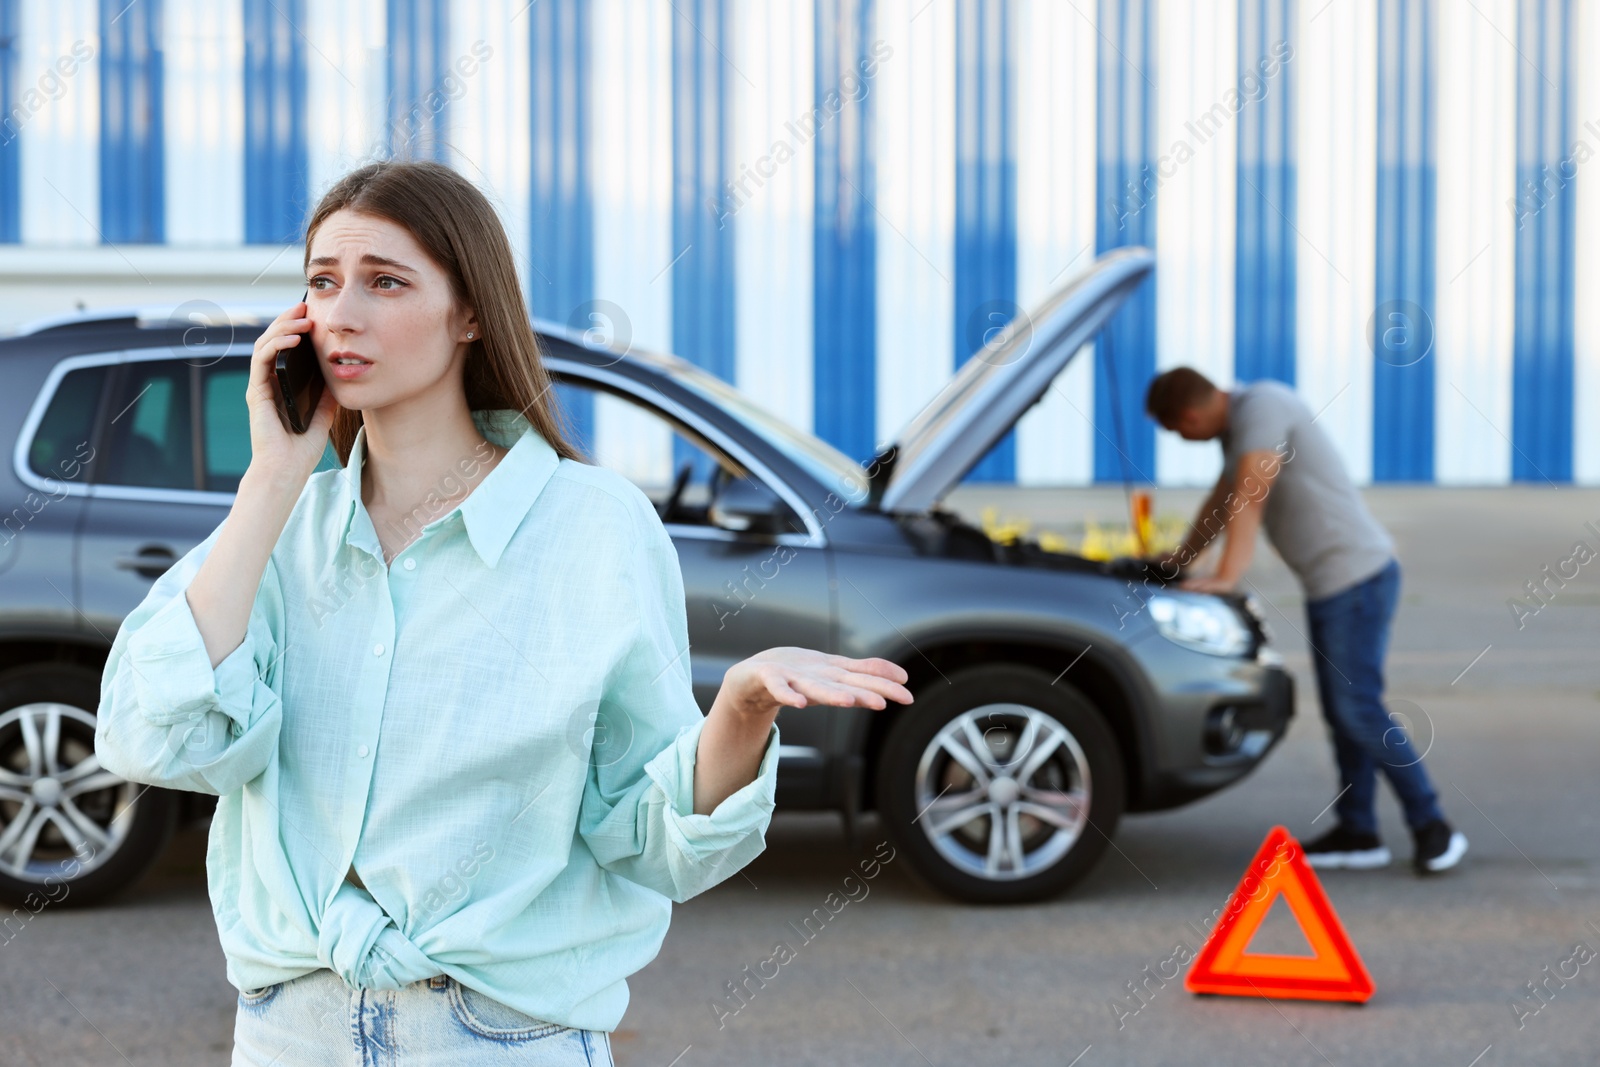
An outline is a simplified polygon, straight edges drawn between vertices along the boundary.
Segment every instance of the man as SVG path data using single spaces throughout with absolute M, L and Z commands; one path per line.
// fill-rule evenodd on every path
M 1214 575 L 1184 579 L 1179 587 L 1208 593 L 1232 591 L 1247 571 L 1260 527 L 1303 585 L 1319 698 L 1330 729 L 1341 789 L 1333 804 L 1339 825 L 1303 848 L 1312 866 L 1368 869 L 1388 865 L 1391 854 L 1379 839 L 1375 807 L 1377 770 L 1381 768 L 1399 798 L 1416 843 L 1412 863 L 1423 875 L 1454 867 L 1467 849 L 1467 839 L 1444 819 L 1419 751 L 1382 704 L 1384 655 L 1401 582 L 1393 541 L 1366 509 L 1330 440 L 1292 390 L 1275 381 L 1259 381 L 1225 392 L 1192 368 L 1182 367 L 1158 375 L 1147 388 L 1146 411 L 1165 428 L 1189 440 L 1219 440 L 1223 450 L 1223 472 L 1179 548 L 1159 561 L 1164 578 L 1172 579 L 1223 533 L 1226 543 Z

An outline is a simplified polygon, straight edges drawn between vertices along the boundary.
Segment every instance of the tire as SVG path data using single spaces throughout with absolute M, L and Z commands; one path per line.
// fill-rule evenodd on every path
M 911 858 L 914 871 L 934 889 L 968 903 L 1006 903 L 1041 900 L 1055 896 L 1088 873 L 1106 849 L 1125 805 L 1123 761 L 1114 737 L 1096 708 L 1076 690 L 1033 668 L 993 664 L 960 671 L 945 685 L 926 686 L 890 731 L 879 758 L 877 805 L 892 840 Z
M 100 769 L 94 750 L 94 723 L 99 702 L 100 674 L 77 664 L 50 664 L 20 668 L 0 675 L 0 902 L 35 913 L 47 904 L 68 907 L 95 904 L 132 886 L 160 855 L 175 829 L 176 804 L 171 792 L 131 783 Z

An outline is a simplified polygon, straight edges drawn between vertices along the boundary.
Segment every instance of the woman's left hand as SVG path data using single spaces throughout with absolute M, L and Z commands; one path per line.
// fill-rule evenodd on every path
M 814 704 L 884 709 L 889 699 L 908 704 L 914 699 L 903 683 L 910 677 L 899 665 L 881 658 L 854 659 L 799 647 L 786 646 L 768 649 L 729 667 L 709 713 L 697 748 L 693 811 L 697 814 L 711 814 L 731 793 L 754 780 L 774 722 L 782 706 L 801 707 Z
M 768 649 L 733 665 L 727 672 L 716 702 L 725 704 L 731 712 L 772 721 L 783 706 L 802 707 L 812 704 L 884 709 L 889 699 L 910 704 L 914 698 L 904 684 L 910 676 L 901 666 L 880 657 L 856 659 L 793 646 Z

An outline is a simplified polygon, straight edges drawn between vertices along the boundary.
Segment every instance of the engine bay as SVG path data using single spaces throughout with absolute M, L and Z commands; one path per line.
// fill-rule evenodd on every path
M 1045 549 L 1035 537 L 1023 535 L 1002 541 L 992 538 L 982 529 L 948 510 L 936 508 L 925 513 L 896 517 L 898 522 L 920 554 L 942 558 L 977 560 L 1020 566 L 1028 566 L 1083 573 L 1093 573 L 1160 586 L 1168 584 L 1157 567 L 1136 556 L 1097 561 L 1075 553 Z

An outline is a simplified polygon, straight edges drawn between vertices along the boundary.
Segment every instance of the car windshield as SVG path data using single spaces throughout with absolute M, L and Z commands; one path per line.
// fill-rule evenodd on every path
M 861 464 L 815 436 L 801 432 L 714 375 L 686 361 L 675 360 L 669 370 L 675 380 L 699 393 L 767 440 L 788 458 L 851 506 L 858 506 L 866 500 L 869 478 Z

